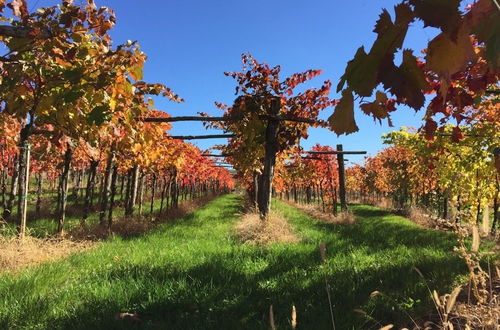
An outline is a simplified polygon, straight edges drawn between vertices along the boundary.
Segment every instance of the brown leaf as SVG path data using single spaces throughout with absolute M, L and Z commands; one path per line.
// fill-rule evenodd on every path
M 428 70 L 431 70 L 448 80 L 450 76 L 464 69 L 470 61 L 474 61 L 477 57 L 474 50 L 467 28 L 463 27 L 458 31 L 456 41 L 453 40 L 448 34 L 442 33 L 433 39 L 429 44 L 426 59 L 426 66 Z
M 450 313 L 454 306 L 459 293 L 461 292 L 462 288 L 460 285 L 459 287 L 455 288 L 451 294 L 448 300 L 447 300 L 445 312 L 448 314 Z
M 342 97 L 335 108 L 334 112 L 328 119 L 329 124 L 331 129 L 338 135 L 343 134 L 349 134 L 358 131 L 359 129 L 356 124 L 354 117 L 354 99 L 352 93 L 350 89 L 345 89 L 342 93 Z
M 395 326 L 391 324 L 390 324 L 388 325 L 387 325 L 379 329 L 380 330 L 388 330 L 393 328 Z

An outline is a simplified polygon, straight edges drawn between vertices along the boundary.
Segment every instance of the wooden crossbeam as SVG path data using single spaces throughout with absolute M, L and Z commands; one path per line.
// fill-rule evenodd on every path
M 451 137 L 454 135 L 450 133 L 434 133 L 434 135 L 439 136 Z M 464 137 L 486 137 L 485 135 L 471 134 L 463 134 Z
M 173 139 L 187 140 L 206 139 L 228 138 L 232 138 L 236 136 L 235 134 L 220 134 L 216 135 L 205 135 L 195 136 L 191 135 L 181 136 L 168 136 Z
M 213 165 L 213 167 L 219 167 L 230 168 L 234 167 L 231 165 L 227 165 L 219 164 L 215 164 L 217 165 Z
M 207 157 L 229 157 L 233 155 L 229 154 L 203 154 L 200 156 Z
M 142 120 L 145 122 L 171 122 L 194 121 L 202 121 L 206 122 L 215 121 L 236 121 L 241 119 L 242 118 L 234 117 L 214 117 L 192 116 L 178 116 L 176 117 L 157 118 L 155 117 L 147 117 Z
M 342 155 L 349 154 L 365 154 L 368 152 L 364 151 L 345 151 L 338 150 L 334 151 L 305 151 L 305 153 L 312 154 L 322 154 L 329 155 L 329 154 L 333 155 L 337 155 L 342 154 Z
M 311 157 L 304 156 L 300 157 L 303 159 L 314 160 L 323 160 L 328 161 L 329 159 L 317 157 Z M 348 159 L 344 159 L 344 163 L 346 161 L 348 161 Z
M 142 120 L 145 122 L 174 122 L 193 121 L 210 122 L 214 122 L 218 121 L 220 122 L 233 121 L 237 121 L 243 119 L 243 116 L 232 116 L 216 117 L 194 116 L 177 116 L 175 117 L 158 118 L 156 117 L 147 117 Z M 311 124 L 322 123 L 322 121 L 320 121 L 308 118 L 298 117 L 283 116 L 279 115 L 277 116 L 263 115 L 259 115 L 259 119 L 268 120 L 272 120 L 285 121 L 307 123 Z

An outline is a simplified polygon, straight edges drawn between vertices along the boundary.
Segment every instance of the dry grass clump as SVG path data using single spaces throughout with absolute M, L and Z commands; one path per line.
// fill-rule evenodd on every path
M 35 264 L 67 257 L 71 254 L 89 249 L 95 246 L 96 242 L 86 241 L 77 241 L 61 238 L 42 239 L 31 237 L 27 237 L 22 240 L 15 238 L 6 238 L 0 239 L 0 272 L 5 271 L 16 271 L 30 264 Z
M 258 213 L 254 212 L 250 212 L 243 215 L 241 219 L 237 224 L 235 228 L 235 235 L 241 242 L 259 245 L 264 245 L 277 242 L 286 243 L 292 243 L 299 242 L 300 238 L 296 236 L 285 218 L 280 214 L 272 212 L 266 221 L 262 221 Z
M 354 224 L 358 221 L 355 216 L 352 212 L 348 211 L 343 212 L 339 212 L 336 216 L 331 213 L 326 213 L 319 209 L 316 205 L 310 204 L 301 204 L 290 202 L 288 202 L 289 204 L 298 209 L 299 209 L 310 216 L 321 221 L 329 223 L 342 224 L 349 225 Z
M 427 212 L 424 209 L 417 206 L 412 206 L 407 210 L 405 211 L 403 215 L 405 216 L 413 222 L 421 226 L 426 228 L 430 228 L 434 229 L 434 228 L 438 227 L 438 224 L 435 217 L 433 217 Z

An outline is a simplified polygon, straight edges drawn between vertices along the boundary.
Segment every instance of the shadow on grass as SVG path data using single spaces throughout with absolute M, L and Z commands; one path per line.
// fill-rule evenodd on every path
M 269 327 L 268 314 L 269 306 L 273 304 L 277 326 L 285 328 L 289 326 L 291 306 L 296 305 L 300 329 L 326 329 L 331 327 L 329 311 L 324 279 L 321 275 L 322 268 L 311 253 L 291 253 L 287 256 L 295 261 L 276 260 L 263 270 L 251 275 L 228 265 L 227 259 L 232 255 L 217 255 L 203 263 L 186 271 L 181 271 L 167 267 L 149 267 L 145 265 L 136 265 L 110 273 L 110 281 L 131 284 L 127 311 L 139 314 L 143 322 L 140 326 L 130 324 L 126 321 L 116 321 L 113 317 L 116 313 L 125 311 L 121 302 L 96 300 L 87 301 L 74 311 L 70 318 L 58 320 L 54 324 L 57 328 L 72 329 L 87 329 L 91 328 L 108 329 L 137 328 L 170 329 L 265 329 Z M 378 320 L 402 324 L 410 322 L 401 310 L 410 302 L 398 298 L 401 293 L 419 303 L 427 294 L 427 290 L 411 267 L 414 263 L 410 262 L 394 267 L 385 267 L 356 274 L 349 270 L 338 270 L 329 276 L 337 329 L 358 329 L 368 325 L 366 318 L 352 311 L 362 305 Z M 457 272 L 460 268 L 452 257 L 418 262 L 416 266 L 423 269 L 433 269 L 447 263 L 449 272 Z M 375 288 L 396 299 L 392 301 L 382 297 L 368 298 Z M 254 251 L 237 256 L 242 259 L 259 257 Z M 308 269 L 310 276 L 303 276 L 298 269 Z M 442 280 L 433 284 L 447 284 Z
M 375 324 L 361 314 L 355 313 L 353 309 L 362 309 L 379 321 L 402 327 L 410 322 L 404 311 L 414 316 L 428 310 L 430 305 L 426 285 L 412 267 L 417 267 L 425 274 L 431 288 L 443 292 L 449 289 L 454 278 L 465 271 L 464 263 L 451 252 L 453 241 L 449 235 L 416 227 L 383 211 L 361 208 L 354 210 L 360 218 L 360 224 L 350 226 L 329 224 L 314 221 L 291 207 L 283 207 L 285 215 L 297 229 L 303 229 L 304 240 L 297 244 L 277 244 L 265 248 L 239 244 L 227 239 L 228 232 L 215 235 L 209 244 L 217 244 L 217 248 L 188 252 L 196 255 L 196 262 L 187 267 L 179 260 L 152 265 L 145 260 L 121 264 L 108 269 L 104 267 L 91 276 L 107 279 L 92 289 L 96 292 L 84 292 L 67 313 L 62 314 L 46 322 L 54 329 L 239 329 L 269 329 L 269 305 L 273 305 L 277 328 L 290 328 L 291 306 L 296 305 L 299 329 L 331 329 L 330 315 L 325 285 L 325 278 L 330 287 L 337 329 L 368 329 Z M 215 201 L 178 221 L 158 228 L 151 234 L 157 236 L 166 235 L 172 230 L 186 229 L 182 238 L 195 245 L 201 234 L 211 235 L 211 227 L 234 222 L 240 203 L 240 199 L 230 195 L 224 202 Z M 34 310 L 33 316 L 50 314 L 50 302 L 38 303 L 35 299 L 23 307 L 27 311 Z M 127 321 L 114 320 L 114 315 L 120 312 L 138 313 L 143 322 L 135 326 Z M 324 265 L 320 260 L 317 246 L 318 242 L 327 242 L 328 260 Z M 385 296 L 369 297 L 373 290 L 384 292 Z M 0 319 L 0 327 L 9 328 L 12 324 Z

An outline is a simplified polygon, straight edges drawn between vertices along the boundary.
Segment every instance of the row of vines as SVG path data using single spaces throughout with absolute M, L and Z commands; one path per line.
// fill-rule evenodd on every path
M 227 169 L 216 166 L 214 162 L 202 156 L 201 150 L 190 144 L 169 137 L 170 124 L 145 123 L 143 117 L 168 117 L 166 113 L 155 110 L 151 96 L 165 97 L 174 102 L 184 101 L 165 86 L 157 83 L 147 83 L 142 80 L 146 56 L 135 41 L 113 47 L 108 31 L 116 24 L 113 11 L 105 7 L 98 8 L 92 0 L 81 6 L 63 0 L 60 6 L 39 9 L 30 14 L 25 0 L 1 1 L 0 5 L 1 20 L 10 24 L 0 28 L 1 42 L 7 53 L 0 60 L 0 205 L 4 220 L 17 222 L 18 234 L 23 238 L 26 228 L 28 200 L 34 200 L 34 218 L 39 217 L 41 206 L 54 203 L 59 233 L 63 233 L 68 202 L 71 198 L 82 205 L 81 215 L 83 224 L 92 211 L 98 210 L 101 224 L 111 226 L 118 196 L 127 216 L 132 216 L 137 204 L 141 212 L 146 191 L 153 204 L 155 198 L 161 198 L 162 208 L 176 207 L 180 196 L 227 192 L 234 188 L 233 178 Z M 8 7 L 13 13 L 6 13 Z

